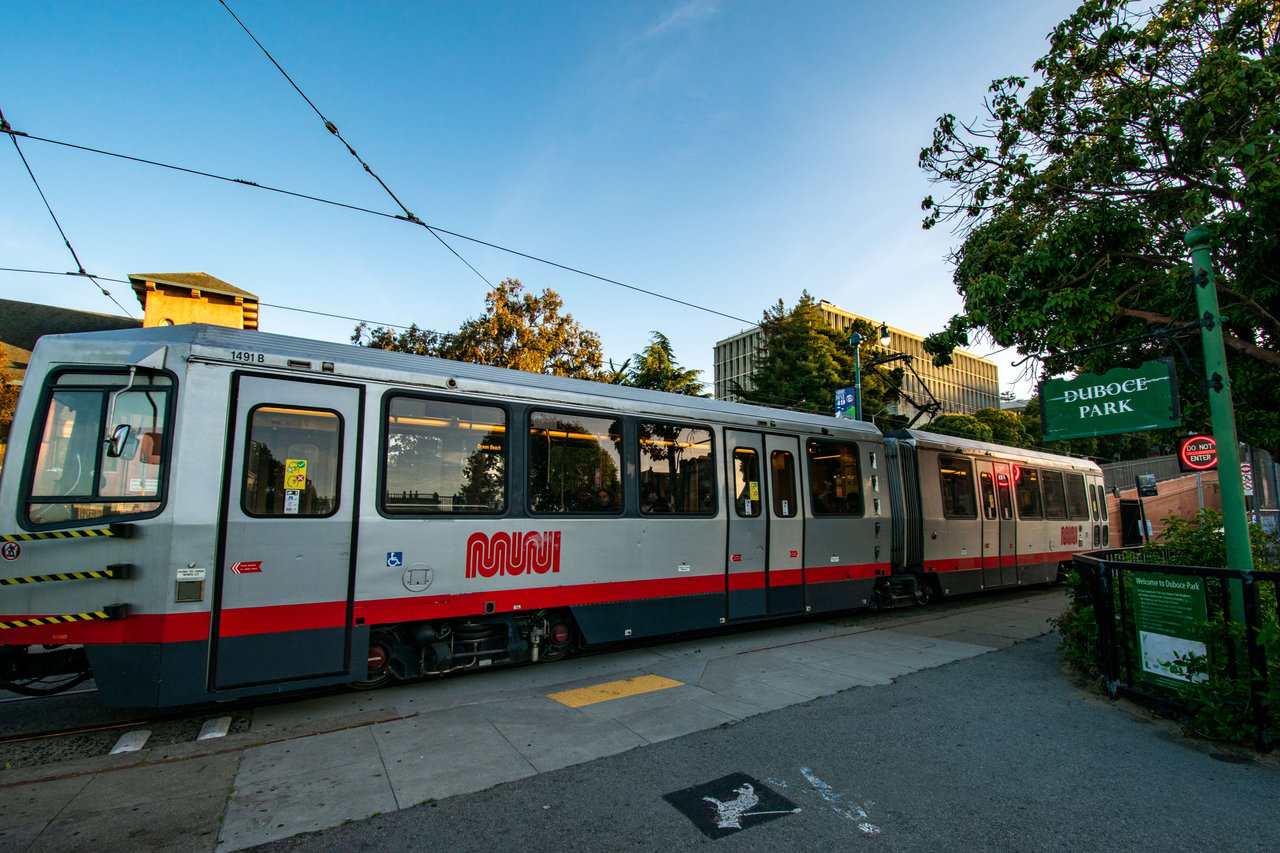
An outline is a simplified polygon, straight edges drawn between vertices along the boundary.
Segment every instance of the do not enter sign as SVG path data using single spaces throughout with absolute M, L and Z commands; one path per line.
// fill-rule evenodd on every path
M 1216 442 L 1212 436 L 1193 436 L 1183 441 L 1178 454 L 1180 468 L 1184 471 L 1202 471 L 1216 469 L 1217 462 Z

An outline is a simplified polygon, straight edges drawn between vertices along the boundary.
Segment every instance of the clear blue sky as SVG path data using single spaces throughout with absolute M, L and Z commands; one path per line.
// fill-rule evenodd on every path
M 940 113 L 974 118 L 992 78 L 1029 72 L 1052 27 L 1075 8 L 1068 0 L 769 2 L 763 0 L 612 2 L 227 2 L 408 208 L 429 224 L 751 320 L 780 298 L 791 306 L 803 290 L 855 312 L 922 335 L 938 330 L 961 306 L 945 256 L 958 239 L 947 228 L 922 232 L 919 200 L 931 190 L 915 163 Z M 230 176 L 391 213 L 397 209 L 218 2 L 8 2 L 0 13 L 0 109 L 14 128 L 30 134 Z M 139 272 L 207 272 L 257 295 L 266 303 L 448 331 L 481 312 L 487 284 L 423 229 L 403 223 L 27 140 L 21 147 L 86 270 L 113 279 Z M 450 244 L 490 282 L 516 276 L 531 290 L 555 289 L 579 323 L 601 335 L 605 357 L 620 362 L 646 345 L 653 329 L 671 337 L 678 360 L 712 380 L 712 345 L 748 324 L 666 302 L 451 237 Z M 64 271 L 75 267 L 10 141 L 0 137 L 0 267 Z M 0 272 L 0 297 L 118 314 L 116 307 L 84 279 Z M 260 324 L 266 331 L 346 341 L 355 323 L 264 307 Z M 1000 363 L 1002 389 L 1012 387 L 1016 355 L 978 344 L 969 348 Z M 127 284 L 106 284 L 135 317 L 141 312 Z

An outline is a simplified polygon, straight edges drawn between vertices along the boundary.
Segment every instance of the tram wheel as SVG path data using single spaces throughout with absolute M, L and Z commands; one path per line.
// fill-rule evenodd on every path
M 389 639 L 386 635 L 376 634 L 370 637 L 368 656 L 368 673 L 365 679 L 350 683 L 350 687 L 357 690 L 369 690 L 383 686 L 392 680 L 390 645 Z
M 560 612 L 552 612 L 545 615 L 546 635 L 542 642 L 539 659 L 543 661 L 552 661 L 561 659 L 568 656 L 573 649 L 576 638 L 576 633 L 572 620 L 567 614 Z

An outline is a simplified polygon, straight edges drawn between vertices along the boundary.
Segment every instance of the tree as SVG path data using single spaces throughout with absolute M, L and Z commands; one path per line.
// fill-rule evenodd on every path
M 991 428 L 973 415 L 961 414 L 942 414 L 920 428 L 924 431 L 965 438 L 969 438 L 985 442 L 993 442 L 993 433 Z
M 989 428 L 992 434 L 991 440 L 996 443 L 1012 447 L 1027 448 L 1032 446 L 1033 440 L 1024 427 L 1021 417 L 1017 413 L 989 408 L 978 409 L 974 414 L 975 419 Z
M 602 378 L 602 357 L 599 336 L 581 327 L 570 314 L 561 314 L 564 301 L 553 291 L 545 288 L 540 296 L 523 293 L 523 286 L 517 279 L 505 279 L 486 295 L 486 312 L 479 317 L 465 321 L 456 333 L 443 333 L 420 329 L 415 325 L 400 333 L 384 327 L 369 328 L 365 323 L 358 324 L 352 336 L 352 342 L 372 347 L 491 365 L 530 372 L 595 380 Z
M 8 356 L 0 349 L 0 444 L 7 444 L 9 430 L 18 398 L 20 387 L 11 377 L 6 369 L 9 365 Z M 3 460 L 3 452 L 0 448 L 0 460 Z
M 788 311 L 782 301 L 765 311 L 760 326 L 763 336 L 763 351 L 755 360 L 751 377 L 753 388 L 748 390 L 736 385 L 731 389 L 735 395 L 753 402 L 788 406 L 813 411 L 832 412 L 834 408 L 836 390 L 853 385 L 855 373 L 854 355 L 845 334 L 831 327 L 823 317 L 817 301 L 805 290 L 794 308 Z M 863 375 L 863 413 L 868 416 L 883 408 L 896 394 L 881 376 L 868 372 Z M 855 321 L 854 327 L 863 337 L 863 362 L 880 353 L 869 347 L 875 330 L 867 321 Z
M 1144 335 L 1196 320 L 1184 234 L 1202 221 L 1215 233 L 1219 293 L 1234 396 L 1240 438 L 1277 451 L 1280 441 L 1280 309 L 1280 7 L 1269 0 L 1169 0 L 1155 7 L 1122 0 L 1087 0 L 1049 36 L 1050 51 L 1032 67 L 1044 80 L 1026 93 L 1027 78 L 1009 77 L 992 82 L 981 119 L 968 125 L 944 114 L 919 164 L 948 194 L 924 199 L 925 228 L 956 219 L 965 238 L 953 256 L 956 286 L 964 298 L 964 311 L 925 343 L 940 364 L 975 331 L 986 332 L 999 344 L 1041 359 L 1046 375 L 1130 366 L 1169 351 L 1169 346 Z M 1190 361 L 1181 368 L 1185 423 L 1203 429 L 1209 420 L 1198 374 L 1203 375 L 1201 348 L 1194 336 L 1182 348 Z
M 626 371 L 626 384 L 637 387 L 701 397 L 705 397 L 705 386 L 699 379 L 699 370 L 681 368 L 676 361 L 670 341 L 662 332 L 653 331 L 651 344 L 642 352 L 630 359 L 636 366 Z
M 367 323 L 361 322 L 355 329 L 351 338 L 352 343 L 386 350 L 438 357 L 442 336 L 434 331 L 421 329 L 414 323 L 406 330 L 399 332 L 387 327 L 370 328 Z

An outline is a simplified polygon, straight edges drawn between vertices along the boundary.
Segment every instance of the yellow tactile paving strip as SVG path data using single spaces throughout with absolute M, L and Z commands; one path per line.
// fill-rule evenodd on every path
M 678 686 L 683 686 L 682 682 L 655 675 L 645 675 L 556 693 L 546 694 L 549 698 L 569 707 L 581 707 L 619 698 L 653 692 Z

